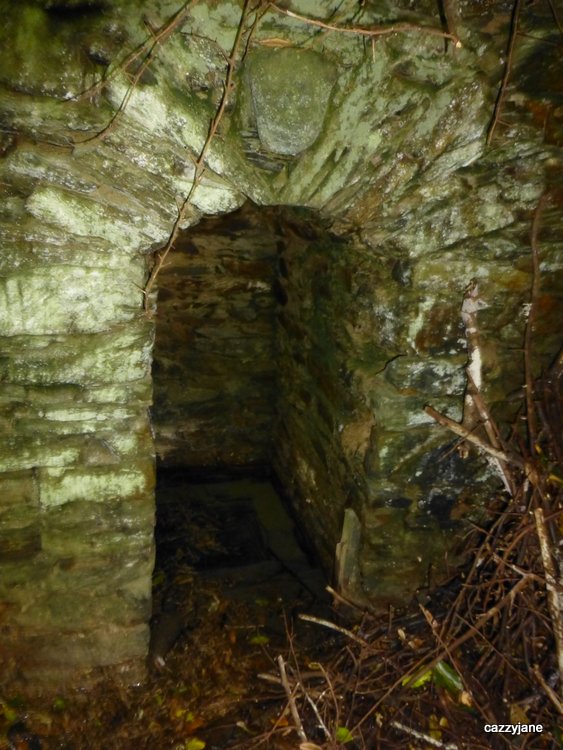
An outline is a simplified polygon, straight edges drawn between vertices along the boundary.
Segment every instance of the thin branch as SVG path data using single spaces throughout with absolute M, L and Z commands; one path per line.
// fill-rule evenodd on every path
M 442 0 L 441 5 L 447 31 L 458 38 L 459 36 L 457 31 L 459 22 L 459 9 L 457 0 Z
M 127 70 L 137 59 L 143 55 L 146 51 L 150 53 L 157 45 L 165 41 L 172 31 L 184 20 L 198 0 L 188 0 L 161 28 L 156 31 L 149 27 L 150 31 L 150 36 L 135 49 L 130 53 L 109 73 L 100 81 L 72 98 L 78 100 L 86 97 L 98 92 L 102 89 L 120 72 Z
M 363 646 L 368 645 L 366 641 L 349 630 L 329 621 L 306 614 L 299 614 L 298 616 L 301 620 L 314 623 L 333 630 L 342 634 Z
M 301 15 L 290 10 L 279 6 L 272 2 L 268 4 L 272 9 L 279 13 L 303 22 L 309 25 L 315 26 L 323 29 L 340 33 L 345 33 L 367 37 L 374 37 L 400 33 L 412 32 L 425 33 L 447 39 L 453 41 L 458 48 L 463 47 L 460 39 L 454 34 L 434 27 L 405 22 L 398 23 L 387 26 L 373 26 L 369 27 L 357 26 L 350 27 L 336 25 L 324 22 L 320 20 Z
M 180 230 L 181 225 L 191 205 L 191 200 L 205 172 L 204 162 L 208 151 L 225 111 L 232 89 L 237 55 L 241 42 L 248 10 L 249 0 L 245 0 L 235 38 L 228 61 L 227 70 L 222 96 L 217 110 L 210 124 L 205 142 L 195 163 L 194 177 L 189 191 L 178 211 L 178 215 L 175 221 L 168 239 L 163 248 L 158 252 L 156 260 L 143 291 L 144 297 L 144 312 L 149 315 L 150 293 L 169 253 L 172 248 Z
M 563 35 L 563 26 L 560 20 L 559 19 L 558 14 L 556 10 L 554 5 L 553 0 L 548 0 L 548 3 L 553 16 L 555 22 L 558 28 L 559 32 Z
M 547 683 L 538 666 L 534 665 L 532 671 L 534 675 L 552 702 L 555 707 L 562 716 L 563 714 L 563 703 L 557 695 L 551 686 Z
M 532 282 L 528 315 L 526 324 L 524 340 L 525 397 L 527 418 L 528 446 L 531 456 L 535 456 L 535 446 L 538 433 L 536 415 L 534 407 L 534 386 L 532 370 L 532 340 L 538 300 L 540 291 L 540 269 L 538 243 L 538 237 L 541 215 L 546 199 L 545 192 L 540 198 L 534 213 L 531 234 L 532 276 Z
M 486 306 L 480 296 L 478 282 L 473 278 L 465 291 L 461 311 L 461 316 L 465 331 L 468 355 L 468 361 L 465 368 L 467 380 L 467 385 L 464 403 L 462 426 L 473 432 L 481 419 L 491 446 L 497 450 L 502 450 L 499 432 L 481 395 L 483 356 L 477 315 L 480 308 Z M 509 494 L 514 495 L 515 485 L 512 475 L 506 464 L 495 458 L 492 460 L 502 479 Z
M 473 403 L 476 407 L 488 438 L 491 446 L 496 450 L 506 453 L 499 430 L 491 415 L 487 405 L 480 392 L 475 385 L 469 368 L 465 368 L 468 381 L 468 389 L 471 393 Z M 516 493 L 517 481 L 510 468 L 507 464 L 497 459 L 493 459 L 494 463 L 501 475 L 505 488 L 513 498 Z
M 144 54 L 145 56 L 134 75 L 130 84 L 117 110 L 113 115 L 107 125 L 100 131 L 79 141 L 75 141 L 76 145 L 102 140 L 113 130 L 119 118 L 123 113 L 141 77 L 154 58 L 157 49 L 184 20 L 197 0 L 190 0 L 156 32 L 151 32 L 151 37 L 138 48 L 131 53 L 102 81 L 73 98 L 79 99 L 100 90 L 108 84 L 109 80 L 121 71 L 126 71 L 131 64 Z
M 461 308 L 461 316 L 465 331 L 468 356 L 468 361 L 465 368 L 468 381 L 465 397 L 462 424 L 472 431 L 478 420 L 478 409 L 473 397 L 474 392 L 479 392 L 482 384 L 482 364 L 481 345 L 477 320 L 477 313 L 483 303 L 480 297 L 478 284 L 476 280 L 472 279 L 465 291 Z
M 376 702 L 366 712 L 356 724 L 351 731 L 357 730 L 369 717 L 373 715 L 381 704 L 401 685 L 408 679 L 414 682 L 447 656 L 447 650 L 438 650 L 429 662 L 423 658 L 414 666 L 399 676 Z M 474 625 L 470 625 L 469 629 L 455 640 L 448 643 L 448 650 L 453 652 L 471 638 L 475 636 L 485 623 L 498 614 L 505 604 L 513 600 L 518 592 L 526 586 L 531 577 L 522 577 L 501 600 L 489 610 L 477 617 Z
M 542 508 L 536 508 L 534 512 L 537 533 L 545 576 L 545 582 L 556 648 L 559 674 L 559 684 L 563 686 L 563 588 L 563 581 L 558 579 L 550 548 L 544 515 Z
M 303 687 L 303 693 L 305 698 L 311 707 L 316 716 L 319 727 L 322 729 L 325 735 L 326 739 L 330 740 L 331 735 L 323 720 L 315 703 L 305 690 Z
M 510 32 L 506 63 L 503 76 L 493 112 L 491 123 L 488 130 L 486 141 L 488 147 L 492 140 L 496 126 L 499 121 L 500 113 L 504 100 L 512 67 L 512 61 L 517 33 L 521 1 L 523 0 L 515 0 L 512 14 Z
M 349 607 L 354 609 L 359 612 L 365 612 L 365 608 L 359 606 L 343 596 L 332 587 L 328 585 L 324 588 L 333 598 L 337 602 L 345 605 Z
M 424 407 L 424 411 L 441 425 L 446 427 L 456 434 L 468 441 L 487 454 L 498 460 L 518 467 L 522 469 L 526 469 L 526 464 L 520 457 L 514 454 L 508 454 L 493 447 L 465 427 L 437 411 L 432 407 L 428 405 Z
M 439 748 L 443 748 L 446 750 L 459 750 L 459 746 L 454 743 L 444 743 L 441 741 L 434 738 L 427 734 L 411 728 L 400 722 L 396 721 L 390 721 L 391 726 L 416 738 L 416 739 L 423 740 L 431 746 Z
M 287 696 L 289 706 L 296 729 L 300 739 L 304 742 L 308 741 L 307 735 L 305 733 L 295 702 L 294 696 L 288 681 L 283 657 L 279 654 L 277 661 L 280 673 L 281 681 Z
M 91 144 L 94 142 L 100 141 L 107 137 L 117 125 L 120 118 L 123 114 L 140 79 L 153 60 L 153 56 L 154 46 L 147 54 L 133 77 L 127 90 L 117 109 L 111 117 L 108 123 L 99 131 L 80 140 L 74 139 L 74 144 L 79 147 L 84 144 Z

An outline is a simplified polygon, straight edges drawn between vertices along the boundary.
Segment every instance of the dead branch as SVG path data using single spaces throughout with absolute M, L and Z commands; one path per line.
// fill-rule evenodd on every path
M 504 100 L 512 67 L 512 62 L 517 34 L 521 0 L 515 0 L 512 13 L 507 57 L 503 76 L 495 104 L 492 119 L 488 131 L 486 141 L 487 147 L 491 144 L 497 123 L 499 122 L 500 113 Z
M 125 110 L 136 87 L 143 74 L 154 59 L 158 48 L 184 20 L 197 0 L 190 0 L 158 30 L 151 33 L 151 37 L 125 58 L 112 72 L 101 81 L 75 97 L 75 100 L 91 95 L 105 87 L 118 73 L 126 71 L 138 58 L 143 57 L 142 61 L 132 78 L 131 82 L 118 108 L 104 128 L 93 135 L 74 142 L 77 146 L 102 140 L 112 131 Z
M 189 0 L 184 5 L 163 24 L 159 29 L 155 30 L 148 26 L 150 32 L 150 36 L 113 68 L 102 80 L 75 96 L 73 100 L 79 100 L 99 92 L 118 74 L 125 71 L 143 55 L 151 52 L 157 46 L 163 43 L 170 35 L 185 19 L 198 0 Z
M 453 641 L 448 641 L 448 649 L 438 649 L 430 660 L 423 658 L 412 667 L 398 677 L 383 694 L 360 719 L 352 731 L 357 730 L 369 717 L 373 715 L 382 703 L 399 687 L 407 680 L 414 682 L 447 656 L 447 650 L 453 652 L 475 635 L 479 635 L 480 630 L 486 622 L 499 613 L 503 606 L 513 600 L 516 595 L 529 581 L 529 577 L 521 578 L 501 600 L 488 611 L 479 616 L 474 625 L 470 625 L 467 631 Z
M 340 33 L 344 33 L 362 36 L 370 38 L 398 33 L 406 33 L 413 32 L 424 33 L 453 41 L 456 47 L 461 48 L 462 44 L 459 38 L 454 34 L 434 27 L 405 22 L 393 24 L 386 26 L 373 26 L 369 27 L 355 26 L 341 26 L 324 22 L 320 20 L 301 15 L 290 10 L 279 6 L 272 2 L 268 6 L 279 13 L 319 28 Z
M 411 728 L 398 721 L 391 721 L 391 726 L 416 738 L 424 741 L 433 747 L 442 748 L 446 750 L 459 750 L 459 746 L 454 743 L 444 743 L 434 738 L 427 734 Z
M 305 614 L 299 614 L 298 616 L 301 620 L 314 623 L 338 632 L 353 640 L 361 645 L 366 646 L 367 642 L 366 641 L 349 630 L 329 621 Z
M 540 291 L 540 271 L 538 241 L 538 236 L 542 211 L 547 197 L 544 193 L 540 198 L 534 213 L 531 234 L 532 280 L 529 308 L 526 324 L 524 340 L 525 397 L 528 433 L 528 447 L 531 457 L 535 452 L 535 446 L 537 438 L 537 424 L 534 406 L 534 386 L 532 370 L 532 339 L 538 300 Z
M 455 0 L 442 0 L 441 5 L 445 21 L 446 30 L 457 37 L 459 37 L 457 30 L 459 23 L 459 3 Z
M 556 648 L 560 685 L 563 689 L 563 580 L 558 580 L 548 538 L 543 508 L 536 508 L 534 514 L 542 561 L 545 573 L 545 583 L 548 595 L 548 602 Z
M 553 2 L 553 0 L 548 0 L 548 3 L 553 16 L 555 22 L 561 35 L 563 35 L 563 26 L 559 18 Z
M 424 407 L 424 411 L 441 425 L 446 427 L 456 434 L 474 445 L 479 449 L 499 461 L 516 466 L 521 469 L 525 469 L 527 464 L 518 456 L 512 453 L 508 454 L 493 447 L 489 444 L 462 425 L 437 411 L 432 407 L 428 405 Z
M 150 293 L 155 283 L 159 273 L 168 255 L 172 248 L 180 230 L 181 225 L 191 205 L 192 198 L 205 172 L 205 159 L 210 146 L 214 138 L 225 111 L 226 106 L 233 88 L 233 80 L 238 53 L 243 35 L 250 0 L 245 0 L 235 38 L 228 60 L 226 76 L 223 88 L 223 92 L 216 112 L 210 124 L 204 144 L 195 163 L 194 175 L 192 183 L 187 195 L 180 207 L 167 242 L 157 254 L 155 262 L 150 273 L 143 292 L 144 298 L 144 310 L 147 316 L 150 312 Z
M 285 663 L 282 656 L 280 654 L 277 659 L 281 680 L 283 686 L 287 697 L 288 703 L 295 727 L 300 739 L 304 742 L 308 741 L 307 735 L 305 734 L 301 720 L 295 701 L 293 692 L 289 684 L 285 667 Z
M 151 63 L 153 58 L 153 50 L 151 49 L 148 53 L 137 70 L 119 106 L 112 116 L 107 124 L 99 131 L 92 135 L 79 140 L 74 139 L 74 143 L 76 147 L 100 141 L 107 137 L 117 125 L 127 106 L 141 77 Z
M 304 691 L 304 696 L 307 701 L 311 707 L 316 717 L 319 726 L 323 731 L 325 735 L 326 739 L 330 739 L 331 735 L 322 718 L 320 714 L 316 704 L 306 691 Z
M 547 682 L 536 664 L 531 670 L 545 692 L 548 696 L 559 713 L 563 716 L 563 704 L 560 699 L 555 692 Z
M 465 368 L 468 381 L 468 385 L 465 397 L 462 423 L 468 430 L 473 430 L 477 423 L 479 414 L 474 397 L 474 393 L 479 393 L 482 383 L 482 366 L 481 345 L 477 320 L 477 313 L 482 303 L 479 294 L 479 288 L 476 280 L 472 279 L 464 293 L 461 309 L 461 316 L 465 331 L 468 356 L 468 361 Z
M 364 612 L 365 609 L 352 602 L 348 599 L 343 596 L 332 587 L 328 585 L 324 588 L 333 598 L 337 603 L 343 604 L 359 612 Z
M 465 291 L 461 308 L 461 316 L 465 331 L 468 355 L 468 361 L 465 368 L 467 380 L 467 385 L 464 403 L 462 426 L 473 432 L 480 423 L 483 425 L 491 446 L 496 450 L 504 452 L 499 432 L 481 395 L 482 379 L 482 348 L 477 317 L 477 313 L 481 307 L 485 306 L 479 294 L 479 288 L 476 280 L 472 279 Z M 507 465 L 498 459 L 492 458 L 502 478 L 506 489 L 513 496 L 515 488 L 515 481 Z

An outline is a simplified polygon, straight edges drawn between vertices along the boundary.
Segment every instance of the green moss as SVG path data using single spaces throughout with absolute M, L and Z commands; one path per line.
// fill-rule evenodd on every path
M 103 202 L 52 187 L 43 187 L 36 190 L 26 203 L 30 213 L 41 221 L 57 225 L 67 232 L 80 236 L 92 236 L 99 237 L 124 250 L 136 251 L 143 242 L 143 235 L 124 214 Z
M 114 388 L 126 383 L 149 378 L 152 340 L 150 324 L 143 321 L 134 325 L 114 328 L 102 333 L 83 335 L 19 337 L 15 336 L 2 340 L 4 359 L 0 359 L 0 376 L 15 384 L 36 385 L 74 384 L 99 386 L 105 384 Z
M 26 334 L 41 335 L 53 333 L 78 332 L 91 333 L 107 329 L 113 325 L 132 320 L 141 304 L 140 288 L 144 281 L 144 268 L 139 264 L 124 263 L 121 269 L 84 269 L 77 266 L 55 265 L 36 271 L 29 270 L 0 280 L 0 335 L 9 336 Z
M 20 90 L 36 94 L 48 94 L 65 99 L 82 88 L 86 76 L 94 71 L 94 66 L 88 63 L 86 55 L 80 53 L 80 38 L 95 25 L 92 17 L 86 19 L 77 16 L 61 24 L 60 19 L 51 17 L 47 11 L 24 1 L 11 4 L 10 12 L 4 15 L 2 29 L 0 33 L 0 80 Z
M 147 482 L 145 470 L 141 467 L 117 467 L 102 469 L 46 469 L 41 473 L 40 484 L 40 502 L 43 507 L 52 507 L 82 500 L 93 502 L 102 503 L 143 493 L 147 491 Z

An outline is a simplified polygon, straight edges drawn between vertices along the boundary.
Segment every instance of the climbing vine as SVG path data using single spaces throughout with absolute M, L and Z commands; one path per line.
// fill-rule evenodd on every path
M 226 67 L 222 84 L 222 92 L 215 112 L 210 120 L 203 146 L 197 155 L 192 157 L 194 168 L 191 184 L 185 196 L 178 201 L 176 217 L 165 244 L 156 253 L 145 284 L 142 289 L 144 313 L 149 317 L 152 313 L 150 298 L 159 274 L 189 213 L 194 195 L 206 171 L 206 158 L 236 86 L 235 79 L 248 51 L 251 40 L 261 21 L 268 12 L 282 15 L 304 25 L 330 33 L 356 36 L 370 41 L 375 59 L 375 42 L 382 37 L 398 34 L 422 34 L 440 38 L 460 49 L 463 45 L 457 30 L 457 9 L 453 0 L 441 2 L 441 14 L 444 28 L 409 22 L 395 22 L 387 24 L 365 25 L 350 24 L 310 17 L 294 11 L 290 8 L 265 0 L 244 0 L 233 45 L 226 57 Z M 81 139 L 73 138 L 74 148 L 104 140 L 116 128 L 144 74 L 156 58 L 160 49 L 174 33 L 184 25 L 199 0 L 189 0 L 158 28 L 153 28 L 145 18 L 145 25 L 149 33 L 145 40 L 122 58 L 97 82 L 74 97 L 74 101 L 95 97 L 120 74 L 127 76 L 129 83 L 119 105 L 109 120 L 100 130 Z M 502 123 L 501 114 L 510 78 L 521 14 L 521 0 L 515 0 L 512 11 L 507 53 L 503 74 L 486 137 L 487 146 L 491 144 L 498 124 Z M 288 40 L 277 38 L 258 40 L 261 45 L 274 47 L 292 46 Z M 558 28 L 562 31 L 552 0 L 547 0 Z
M 330 32 L 357 36 L 370 39 L 373 45 L 376 38 L 401 33 L 422 33 L 452 41 L 457 48 L 462 46 L 460 39 L 455 33 L 428 25 L 405 23 L 365 26 L 330 23 L 300 14 L 272 2 L 244 0 L 234 42 L 227 59 L 225 76 L 222 86 L 222 93 L 215 113 L 210 121 L 204 144 L 194 161 L 194 173 L 190 188 L 177 207 L 177 214 L 166 242 L 157 252 L 143 290 L 143 309 L 147 316 L 152 315 L 150 296 L 160 272 L 188 215 L 194 195 L 206 171 L 205 161 L 235 87 L 235 76 L 247 53 L 250 41 L 265 13 L 272 12 L 284 15 L 304 24 Z M 198 0 L 189 0 L 157 30 L 147 25 L 150 33 L 147 39 L 117 63 L 105 77 L 76 96 L 75 100 L 89 98 L 99 93 L 119 74 L 125 73 L 131 80 L 118 107 L 107 124 L 100 130 L 80 140 L 74 140 L 75 147 L 103 140 L 116 128 L 131 98 L 143 75 L 157 56 L 159 49 L 186 20 Z M 286 46 L 290 43 L 282 39 L 267 39 L 260 42 L 266 46 Z M 253 14 L 255 19 L 248 22 Z

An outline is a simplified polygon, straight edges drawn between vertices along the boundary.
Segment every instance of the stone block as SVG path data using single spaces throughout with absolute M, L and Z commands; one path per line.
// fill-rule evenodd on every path
M 284 48 L 276 50 L 262 50 L 251 54 L 247 63 L 249 83 L 259 137 L 263 146 L 271 152 L 293 156 L 298 154 L 312 145 L 321 133 L 328 108 L 330 95 L 336 78 L 336 71 L 329 61 L 317 53 L 310 50 L 291 48 Z
M 25 513 L 34 513 L 38 505 L 38 487 L 35 472 L 32 470 L 19 472 L 6 472 L 0 475 L 0 518 L 6 513 L 6 517 L 11 516 L 14 511 L 19 510 Z
M 2 354 L 0 361 L 0 378 L 13 384 L 36 386 L 70 385 L 74 384 L 87 386 L 118 385 L 146 378 L 147 400 L 150 400 L 150 384 L 148 377 L 150 370 L 152 327 L 147 321 L 140 321 L 106 331 L 87 335 L 71 334 L 51 336 L 14 336 L 0 339 Z
M 104 503 L 152 492 L 154 485 L 154 471 L 152 463 L 139 462 L 114 466 L 47 468 L 39 470 L 38 481 L 41 507 L 48 508 L 82 500 L 95 503 Z
M 86 268 L 76 265 L 55 265 L 13 273 L 8 277 L 0 280 L 0 336 L 37 335 L 60 334 L 68 331 L 90 333 L 107 330 L 110 326 L 132 320 L 135 316 L 139 298 L 139 289 L 144 279 L 144 268 L 138 261 L 134 263 L 128 258 L 119 269 Z

